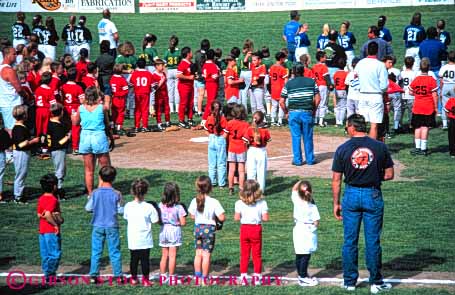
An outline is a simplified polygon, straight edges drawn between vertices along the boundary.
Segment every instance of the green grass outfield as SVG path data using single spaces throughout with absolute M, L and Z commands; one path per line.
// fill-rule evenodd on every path
M 169 36 L 175 33 L 180 39 L 179 47 L 188 46 L 199 48 L 200 39 L 208 38 L 211 42 L 213 48 L 218 47 L 222 48 L 225 55 L 234 46 L 241 47 L 245 38 L 253 38 L 256 49 L 266 45 L 270 47 L 272 54 L 286 45 L 281 38 L 283 26 L 289 20 L 289 12 L 280 12 L 234 13 L 208 13 L 186 14 L 173 13 L 147 14 L 114 14 L 112 19 L 116 24 L 122 41 L 128 40 L 134 42 L 140 52 L 141 41 L 144 35 L 149 32 L 154 33 L 158 38 L 157 47 L 159 54 L 163 54 L 168 45 Z M 388 17 L 387 25 L 393 36 L 393 49 L 400 65 L 404 56 L 404 48 L 402 38 L 404 28 L 410 21 L 412 14 L 417 11 L 421 12 L 424 27 L 435 26 L 437 20 L 442 18 L 448 22 L 446 30 L 455 35 L 455 24 L 453 17 L 455 10 L 455 6 L 451 5 L 438 6 L 405 7 L 389 8 L 313 10 L 301 11 L 301 21 L 309 24 L 309 36 L 312 43 L 310 52 L 314 58 L 316 50 L 316 40 L 321 31 L 322 24 L 329 23 L 338 30 L 341 22 L 345 20 L 352 21 L 351 30 L 357 38 L 358 42 L 355 48 L 357 55 L 361 46 L 367 40 L 367 28 L 371 25 L 376 25 L 378 16 L 383 14 Z M 0 18 L 0 36 L 6 36 L 11 38 L 11 25 L 15 19 L 15 13 L 1 13 Z M 56 19 L 57 30 L 60 34 L 64 26 L 68 21 L 69 14 L 61 13 L 43 13 L 44 17 L 51 15 Z M 97 24 L 100 19 L 100 14 L 88 14 L 88 26 L 91 30 L 97 44 Z M 98 50 L 96 45 L 92 46 L 93 58 L 97 56 Z M 27 13 L 27 23 L 31 23 L 33 13 Z M 58 54 L 62 54 L 63 46 L 60 42 Z
M 401 176 L 415 180 L 387 182 L 383 187 L 385 206 L 384 231 L 382 241 L 384 270 L 385 276 L 395 276 L 404 271 L 412 275 L 423 271 L 450 272 L 455 269 L 455 250 L 453 246 L 453 238 L 455 234 L 452 202 L 453 198 L 454 160 L 449 157 L 447 151 L 447 134 L 439 129 L 431 130 L 429 146 L 433 153 L 428 157 L 411 157 L 409 153 L 413 140 L 410 135 L 402 135 L 388 142 L 394 158 L 400 160 L 406 167 Z M 288 268 L 292 271 L 294 260 L 292 241 L 292 204 L 290 200 L 290 190 L 297 177 L 275 177 L 269 174 L 267 194 L 271 221 L 264 225 L 263 264 L 274 274 L 279 274 L 280 269 Z M 0 234 L 0 247 L 3 259 L 0 271 L 4 271 L 10 267 L 19 265 L 40 266 L 36 212 L 36 199 L 24 206 L 9 204 L 1 205 L 2 227 Z M 314 186 L 315 196 L 321 215 L 321 225 L 319 231 L 319 250 L 312 256 L 311 267 L 324 269 L 318 276 L 330 276 L 341 273 L 342 224 L 333 219 L 330 183 L 329 179 L 310 178 Z M 61 264 L 72 270 L 85 269 L 89 266 L 91 230 L 89 214 L 84 212 L 85 197 L 74 197 L 60 204 L 66 221 L 62 228 L 63 252 Z M 222 231 L 217 234 L 217 242 L 213 257 L 213 270 L 237 274 L 239 261 L 239 225 L 233 221 L 234 205 L 237 198 L 228 196 L 227 191 L 214 190 L 213 195 L 219 199 L 226 211 L 228 219 Z M 151 182 L 151 190 L 146 199 L 158 201 L 164 183 L 173 179 L 181 186 L 182 201 L 188 204 L 195 194 L 193 183 L 199 172 L 188 173 L 139 169 L 120 169 L 114 186 L 122 191 L 127 201 L 131 200 L 128 190 L 132 179 L 143 176 Z M 53 170 L 51 161 L 41 161 L 33 159 L 30 166 L 26 194 L 34 199 L 40 195 L 39 180 L 40 176 Z M 81 161 L 69 160 L 65 186 L 71 197 L 79 194 L 83 188 L 83 165 Z M 194 253 L 192 234 L 192 221 L 184 229 L 184 243 L 179 252 L 177 260 L 178 264 L 191 268 Z M 129 256 L 127 246 L 125 221 L 120 218 L 121 244 L 124 266 L 129 264 Z M 151 251 L 152 268 L 157 268 L 161 254 L 158 246 Z M 363 237 L 360 243 L 359 266 L 364 269 L 363 246 Z M 325 287 L 317 289 L 316 294 L 333 294 L 334 289 Z M 295 293 L 300 289 L 293 287 L 281 287 L 278 292 Z M 212 291 L 229 294 L 233 288 L 213 287 Z M 4 180 L 13 180 L 13 167 L 9 165 Z M 110 292 L 111 288 L 99 288 L 85 287 L 87 291 L 97 291 Z M 341 130 L 330 127 L 325 129 L 324 133 L 341 134 Z M 154 242 L 158 243 L 159 226 L 153 226 Z M 413 290 L 401 291 L 395 294 L 413 294 Z M 77 293 L 77 289 L 63 290 Z M 47 292 L 60 292 L 58 288 Z M 189 288 L 188 294 L 196 290 Z M 7 185 L 5 191 L 12 190 Z

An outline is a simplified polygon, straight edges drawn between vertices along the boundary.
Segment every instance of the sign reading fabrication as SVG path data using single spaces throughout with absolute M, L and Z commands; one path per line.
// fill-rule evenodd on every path
M 115 13 L 134 13 L 135 9 L 135 4 L 134 0 L 0 0 L 0 12 L 15 12 L 19 11 L 28 12 L 68 12 L 91 13 L 100 13 L 103 9 L 108 8 Z
M 197 0 L 196 10 L 201 10 L 227 10 L 225 11 L 234 10 L 245 10 L 245 0 Z

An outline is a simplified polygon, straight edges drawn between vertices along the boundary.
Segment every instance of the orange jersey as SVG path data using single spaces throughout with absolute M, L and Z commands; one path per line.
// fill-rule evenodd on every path
M 254 127 L 249 127 L 243 137 L 243 140 L 249 144 L 249 146 L 261 148 L 259 147 L 266 147 L 267 143 L 271 141 L 271 136 L 269 130 L 265 128 L 258 128 L 259 134 L 259 142 L 254 141 Z
M 269 71 L 271 90 L 271 98 L 275 100 L 279 100 L 281 96 L 281 92 L 285 84 L 285 81 L 288 77 L 288 72 L 287 68 L 281 65 L 277 65 L 275 64 L 270 67 Z
M 217 65 L 211 61 L 206 61 L 202 67 L 202 75 L 204 78 L 206 83 L 218 84 L 218 80 L 220 72 L 220 71 Z
M 113 97 L 123 97 L 127 95 L 128 93 L 128 84 L 126 80 L 123 76 L 115 74 L 111 77 L 110 81 L 110 85 L 112 90 Z
M 98 86 L 98 84 L 97 79 L 93 76 L 88 74 L 82 78 L 82 82 L 86 87 L 87 88 L 94 86 Z
M 336 91 L 337 90 L 346 90 L 346 86 L 345 81 L 348 74 L 349 73 L 343 70 L 339 70 L 337 71 L 336 71 L 333 77 L 334 82 Z
M 76 64 L 76 70 L 77 74 L 76 79 L 77 82 L 81 82 L 83 77 L 84 77 L 88 74 L 87 67 L 88 62 L 84 61 L 78 61 Z
M 325 76 L 329 75 L 328 69 L 326 65 L 322 63 L 319 63 L 314 66 L 313 66 L 312 70 L 315 76 L 316 80 L 316 84 L 319 86 L 327 86 L 327 84 L 325 80 Z
M 138 95 L 150 95 L 151 91 L 152 81 L 153 83 L 153 77 L 151 73 L 145 69 L 136 69 L 132 74 L 130 78 L 130 83 L 133 84 L 135 94 Z
M 67 83 L 63 85 L 61 89 L 62 91 L 63 98 L 63 102 L 64 106 L 68 106 L 79 105 L 81 104 L 81 100 L 85 98 L 85 95 L 83 90 L 81 86 L 72 81 L 68 81 Z
M 214 127 L 216 127 L 215 124 L 216 119 L 215 116 L 211 115 L 209 115 L 204 125 L 204 128 L 208 133 L 217 135 L 218 136 L 224 134 L 225 131 L 228 123 L 225 117 L 221 115 L 220 118 L 219 126 L 220 130 L 219 131 Z
M 451 98 L 449 98 L 449 99 L 444 107 L 444 110 L 447 114 L 448 118 L 453 119 L 455 119 L 455 98 L 453 97 Z
M 229 136 L 229 142 L 228 151 L 234 153 L 239 154 L 243 153 L 247 151 L 247 147 L 245 141 L 244 143 L 243 137 L 245 133 L 249 127 L 249 124 L 245 121 L 234 119 L 227 123 L 227 127 L 225 131 Z
M 267 73 L 266 66 L 262 64 L 256 67 L 255 67 L 252 63 L 250 67 L 252 74 L 251 85 L 254 87 L 262 87 L 264 84 L 264 79 Z M 257 82 L 256 84 L 253 82 Z
M 313 70 L 309 68 L 305 67 L 304 70 L 304 77 L 311 78 L 311 79 L 315 79 L 315 76 Z
M 234 96 L 238 98 L 239 96 L 239 89 L 238 84 L 236 85 L 229 85 L 227 81 L 231 80 L 235 81 L 238 80 L 238 75 L 237 71 L 233 68 L 227 68 L 226 73 L 224 79 L 225 83 L 225 96 L 228 100 L 232 97 Z
M 433 114 L 436 111 L 432 93 L 437 91 L 438 89 L 437 83 L 435 79 L 430 76 L 426 75 L 420 75 L 415 78 L 409 87 L 410 91 L 413 93 L 415 98 L 413 107 L 412 112 L 416 114 L 429 115 Z

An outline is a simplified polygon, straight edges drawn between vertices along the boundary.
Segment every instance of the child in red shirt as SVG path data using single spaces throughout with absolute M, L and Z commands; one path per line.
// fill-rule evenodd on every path
M 89 52 L 88 51 L 86 48 L 82 48 L 80 51 L 80 58 L 78 62 L 76 64 L 77 75 L 76 82 L 81 82 L 84 76 L 85 77 L 87 75 L 88 71 L 87 66 L 90 61 L 88 59 Z
M 115 124 L 114 133 L 121 135 L 125 135 L 124 129 L 122 129 L 125 117 L 125 112 L 126 102 L 127 96 L 129 92 L 128 83 L 126 79 L 122 76 L 123 68 L 123 64 L 115 64 L 113 68 L 113 75 L 111 78 L 109 83 L 111 87 L 112 91 L 112 120 Z
M 247 154 L 247 178 L 248 180 L 252 179 L 258 182 L 262 191 L 265 191 L 267 168 L 267 154 L 266 147 L 267 143 L 271 141 L 271 138 L 269 130 L 265 128 L 264 115 L 261 111 L 256 111 L 253 115 L 253 121 L 251 125 L 244 134 L 243 139 L 249 146 Z
M 264 80 L 267 72 L 266 67 L 262 62 L 262 56 L 261 52 L 257 52 L 252 55 L 252 61 L 250 65 L 251 75 L 252 76 L 251 81 L 251 88 L 252 92 L 251 99 L 251 108 L 252 112 L 256 112 L 258 110 L 264 113 L 266 112 L 264 105 Z
M 326 59 L 327 59 L 325 51 L 318 51 L 316 54 L 316 58 L 318 62 L 312 69 L 316 79 L 316 83 L 319 89 L 321 100 L 316 112 L 314 119 L 314 124 L 318 123 L 318 117 L 319 119 L 319 127 L 325 127 L 326 123 L 324 122 L 324 118 L 328 110 L 328 90 L 332 91 L 333 87 L 329 74 L 328 68 L 325 64 Z
M 48 282 L 51 276 L 56 276 L 56 272 L 58 268 L 61 256 L 61 244 L 60 227 L 63 222 L 59 202 L 55 196 L 58 181 L 55 175 L 51 174 L 47 174 L 41 178 L 40 182 L 43 193 L 38 199 L 37 208 L 37 215 L 39 219 L 39 240 L 42 270 L 46 280 Z
M 243 139 L 245 133 L 249 127 L 249 124 L 245 121 L 247 117 L 246 109 L 243 105 L 239 104 L 232 109 L 233 120 L 228 121 L 224 136 L 226 138 L 228 138 L 229 145 L 228 146 L 228 155 L 227 160 L 229 163 L 229 174 L 228 176 L 229 192 L 232 196 L 234 192 L 234 175 L 236 170 L 236 166 L 238 166 L 239 182 L 238 180 L 239 190 L 243 190 L 243 186 L 245 179 L 245 167 L 247 147 Z
M 202 68 L 202 76 L 204 77 L 206 84 L 205 84 L 207 95 L 207 99 L 204 112 L 202 119 L 201 125 L 204 125 L 205 121 L 211 112 L 211 108 L 212 102 L 216 100 L 217 95 L 219 86 L 218 81 L 219 83 L 220 70 L 214 61 L 215 57 L 215 52 L 213 49 L 209 49 L 206 54 L 207 59 Z
M 150 95 L 152 88 L 153 76 L 149 71 L 145 69 L 146 65 L 145 59 L 139 58 L 136 64 L 136 70 L 132 73 L 130 78 L 130 82 L 133 86 L 135 95 L 135 106 L 134 110 L 135 120 L 135 132 L 148 132 L 148 119 L 149 115 Z M 140 128 L 141 121 L 143 126 Z
M 429 59 L 423 58 L 420 64 L 421 74 L 415 78 L 409 87 L 410 92 L 415 98 L 412 113 L 412 119 L 411 123 L 415 131 L 415 149 L 411 150 L 411 155 L 421 155 L 428 156 L 427 147 L 427 143 L 429 132 L 429 128 L 435 126 L 435 114 L 437 109 L 438 99 L 438 95 L 437 93 L 438 87 L 435 79 L 428 75 L 430 64 Z
M 271 126 L 282 126 L 282 120 L 284 116 L 283 110 L 279 107 L 279 103 L 281 96 L 281 92 L 289 77 L 288 71 L 284 64 L 286 57 L 284 53 L 280 51 L 275 55 L 276 63 L 270 67 L 269 72 L 271 91 L 272 106 L 271 115 Z M 278 122 L 275 121 L 277 115 L 278 111 Z
M 82 78 L 82 83 L 85 85 L 86 89 L 92 86 L 96 86 L 99 90 L 99 87 L 97 79 L 97 66 L 93 62 L 89 62 L 87 65 L 87 74 L 83 77 Z
M 348 72 L 344 70 L 346 63 L 346 59 L 340 59 L 338 65 L 339 69 L 335 72 L 333 77 L 335 88 L 336 105 L 334 106 L 335 110 L 336 126 L 339 127 L 344 127 L 344 121 L 346 116 L 347 106 L 347 86 L 345 82 Z
M 167 77 L 165 71 L 165 65 L 164 61 L 160 59 L 156 59 L 154 62 L 155 66 L 155 72 L 152 74 L 153 78 L 153 86 L 155 89 L 155 110 L 157 123 L 160 130 L 163 130 L 167 127 L 171 127 L 170 118 L 170 111 L 168 91 L 167 84 Z M 161 116 L 164 110 L 165 124 L 162 124 Z
M 449 98 L 445 106 L 444 107 L 444 111 L 446 112 L 448 120 L 448 132 L 449 152 L 451 157 L 455 159 L 455 97 L 451 97 L 453 98 Z
M 47 129 L 48 123 L 50 116 L 50 105 L 56 103 L 55 97 L 57 93 L 50 88 L 49 84 L 52 78 L 52 74 L 49 72 L 44 72 L 41 76 L 41 85 L 36 89 L 35 94 L 35 98 L 36 114 L 35 121 L 36 135 L 40 137 L 47 135 Z M 43 147 L 42 152 L 47 154 L 47 145 L 46 146 L 43 141 Z
M 193 117 L 194 95 L 194 86 L 195 74 L 196 70 L 191 61 L 193 56 L 191 48 L 187 47 L 184 47 L 181 52 L 182 59 L 177 67 L 178 89 L 180 99 L 179 110 L 178 109 L 179 125 L 180 127 L 188 129 L 194 126 Z M 188 122 L 185 121 L 185 116 L 189 117 L 188 118 Z
M 226 72 L 224 77 L 225 81 L 224 80 L 225 90 L 225 97 L 228 103 L 239 103 L 239 98 L 240 84 L 244 83 L 244 79 L 238 77 L 236 66 L 236 61 L 233 56 L 229 55 L 226 59 L 227 67 Z

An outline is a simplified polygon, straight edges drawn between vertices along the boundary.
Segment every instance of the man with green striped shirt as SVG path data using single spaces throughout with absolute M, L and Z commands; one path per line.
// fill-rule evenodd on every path
M 314 80 L 303 76 L 304 70 L 304 65 L 297 63 L 293 69 L 295 78 L 288 81 L 283 88 L 281 93 L 280 106 L 283 110 L 289 122 L 289 126 L 291 134 L 292 142 L 293 159 L 292 164 L 296 166 L 303 165 L 301 142 L 301 138 L 303 138 L 306 162 L 309 165 L 314 165 L 315 161 L 313 145 L 313 115 L 320 102 L 320 97 L 318 88 Z

